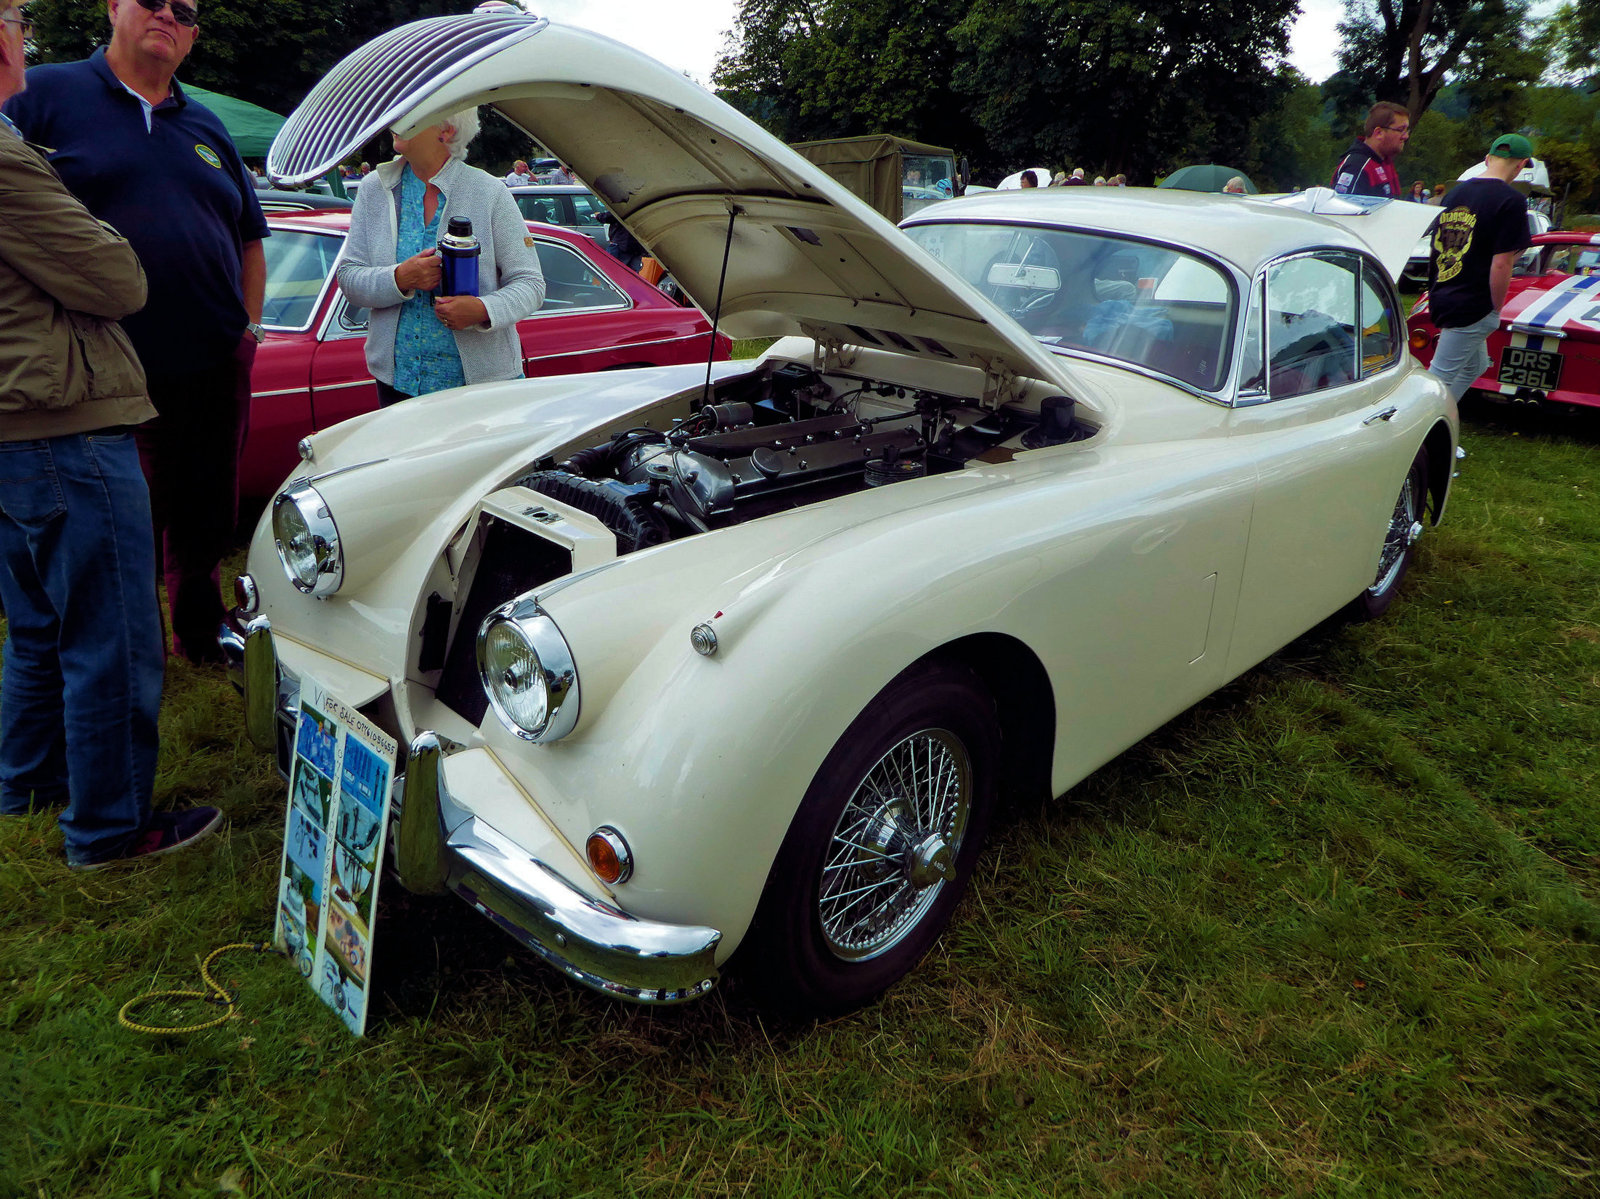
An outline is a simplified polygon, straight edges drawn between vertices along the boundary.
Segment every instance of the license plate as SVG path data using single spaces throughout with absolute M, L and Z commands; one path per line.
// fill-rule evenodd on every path
M 1551 392 L 1559 386 L 1562 362 L 1560 353 L 1509 346 L 1502 351 L 1497 380 L 1502 384 Z

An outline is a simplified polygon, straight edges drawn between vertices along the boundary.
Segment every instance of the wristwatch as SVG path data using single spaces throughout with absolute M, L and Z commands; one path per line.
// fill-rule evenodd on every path
M 253 336 L 257 343 L 264 342 L 266 335 L 266 330 L 260 323 L 254 322 L 249 322 L 245 329 Z

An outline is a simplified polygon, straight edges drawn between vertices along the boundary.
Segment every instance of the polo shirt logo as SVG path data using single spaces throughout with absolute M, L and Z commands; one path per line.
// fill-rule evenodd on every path
M 210 147 L 203 144 L 196 144 L 194 148 L 196 153 L 201 159 L 214 168 L 221 170 L 222 163 L 218 155 Z

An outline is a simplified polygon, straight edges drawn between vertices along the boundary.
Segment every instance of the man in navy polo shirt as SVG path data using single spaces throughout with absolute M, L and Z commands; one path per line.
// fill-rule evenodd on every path
M 108 0 L 112 39 L 85 61 L 32 67 L 25 88 L 3 109 L 30 142 L 50 148 L 49 160 L 66 184 L 94 215 L 115 227 L 134 247 L 149 279 L 149 302 L 123 323 L 147 372 L 150 398 L 160 415 L 138 430 L 140 455 L 151 493 L 159 567 L 166 574 L 174 649 L 194 661 L 219 660 L 215 636 L 224 613 L 216 572 L 237 523 L 237 463 L 248 421 L 249 375 L 257 341 L 266 273 L 262 239 L 269 235 L 251 180 L 222 124 L 209 110 L 186 97 L 173 75 L 196 41 L 198 13 L 191 0 Z

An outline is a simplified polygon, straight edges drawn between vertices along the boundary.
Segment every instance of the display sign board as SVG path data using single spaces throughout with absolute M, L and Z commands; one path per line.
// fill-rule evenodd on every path
M 358 1036 L 364 1032 L 370 990 L 374 920 L 389 817 L 390 794 L 398 747 L 396 741 L 309 677 L 302 680 L 293 762 L 291 767 L 274 939 L 320 996 Z

